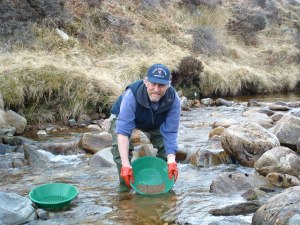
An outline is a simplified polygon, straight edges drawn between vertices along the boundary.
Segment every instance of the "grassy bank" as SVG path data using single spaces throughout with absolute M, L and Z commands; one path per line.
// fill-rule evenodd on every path
M 263 7 L 258 5 L 246 5 L 245 1 L 225 1 L 220 5 L 193 5 L 191 1 L 172 1 L 168 4 L 154 7 L 144 7 L 136 1 L 103 1 L 95 6 L 89 5 L 88 1 L 78 1 L 66 0 L 64 6 L 72 16 L 72 20 L 62 23 L 46 20 L 42 23 L 31 23 L 32 31 L 36 38 L 31 44 L 17 43 L 11 46 L 9 51 L 4 50 L 0 57 L 0 89 L 7 107 L 23 112 L 30 121 L 40 121 L 65 120 L 85 112 L 98 111 L 99 106 L 107 111 L 111 103 L 126 85 L 136 79 L 143 77 L 147 68 L 154 63 L 161 62 L 170 67 L 172 71 L 178 71 L 184 57 L 189 56 L 202 63 L 203 71 L 197 75 L 199 83 L 194 84 L 200 96 L 234 96 L 248 94 L 263 94 L 292 91 L 299 87 L 300 79 L 299 26 L 299 6 L 277 1 Z M 67 41 L 63 40 L 56 31 L 57 26 L 71 37 Z M 258 23 L 264 18 L 263 23 Z

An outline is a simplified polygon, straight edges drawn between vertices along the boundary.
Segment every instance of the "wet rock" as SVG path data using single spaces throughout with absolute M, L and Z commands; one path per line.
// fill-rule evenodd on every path
M 186 97 L 182 97 L 180 100 L 181 109 L 183 110 L 190 111 L 191 109 L 191 107 L 190 109 L 191 105 L 187 98 Z
M 221 98 L 217 98 L 219 99 L 216 99 L 215 103 L 218 105 L 223 105 L 229 107 L 233 105 L 234 103 L 234 101 L 229 101 Z
M 87 129 L 91 132 L 96 132 L 101 133 L 103 131 L 101 127 L 99 125 L 93 124 L 91 124 L 87 126 Z
M 274 127 L 274 134 L 276 135 L 280 142 L 280 144 L 288 147 L 294 150 L 296 150 L 296 145 L 299 138 L 300 128 L 300 118 L 292 115 L 286 114 L 278 121 Z
M 80 116 L 79 117 L 77 123 L 79 126 L 86 126 L 92 123 L 90 122 L 92 121 L 90 117 L 86 115 L 82 115 Z
M 77 124 L 75 120 L 76 119 L 70 119 L 69 121 L 68 119 L 68 124 L 70 127 L 74 127 L 78 125 Z
M 214 128 L 211 132 L 210 130 L 209 137 L 210 138 L 211 138 L 215 136 L 221 136 L 225 130 L 226 129 L 222 126 Z
M 248 107 L 258 107 L 262 105 L 255 99 L 250 99 L 247 104 Z
M 242 115 L 246 117 L 251 115 L 255 113 L 261 113 L 265 114 L 269 116 L 272 116 L 275 112 L 267 108 L 255 108 L 248 110 L 244 112 L 243 113 Z
M 226 128 L 230 126 L 239 124 L 236 120 L 229 118 L 231 119 L 220 119 L 217 121 L 213 122 L 212 126 L 213 128 L 222 127 Z
M 6 119 L 6 123 L 16 128 L 16 134 L 22 134 L 24 131 L 27 125 L 27 120 L 22 116 L 11 110 L 9 110 L 5 112 Z
M 24 223 L 32 221 L 35 217 L 35 211 L 31 204 L 31 202 L 29 199 L 14 193 L 10 193 L 0 192 L 0 218 L 1 224 L 5 225 L 9 225 L 24 224 Z
M 79 152 L 78 143 L 77 141 L 68 141 L 60 140 L 62 141 L 54 142 L 50 142 L 42 143 L 37 145 L 37 148 L 40 149 L 50 152 L 56 155 L 63 155 L 76 154 Z
M 40 208 L 39 207 L 36 211 L 36 214 L 39 219 L 46 220 L 50 218 L 49 212 L 44 210 Z
M 263 196 L 267 195 L 265 194 L 267 193 L 259 188 L 255 187 L 255 188 L 250 189 L 246 191 L 246 192 L 242 194 L 242 197 L 248 201 L 257 200 Z
M 213 180 L 210 186 L 210 192 L 213 193 L 222 193 L 226 194 L 239 192 L 242 191 L 249 190 L 255 187 L 265 186 L 267 187 L 271 187 L 272 185 L 268 180 L 266 177 L 255 174 L 241 173 L 237 172 L 233 173 L 228 173 L 228 172 L 221 175 L 217 178 Z
M 261 113 L 254 113 L 250 115 L 246 118 L 246 122 L 253 122 L 257 123 L 263 127 L 267 129 L 273 126 L 272 121 L 273 123 L 272 119 L 270 119 L 268 115 Z
M 7 144 L 11 146 L 20 146 L 24 144 L 25 143 L 26 143 L 30 144 L 34 142 L 34 141 L 28 138 L 20 136 L 15 136 L 5 135 L 7 136 L 3 136 L 3 143 Z
M 49 134 L 46 133 L 48 132 L 44 130 L 40 130 L 37 132 L 37 136 L 40 137 L 45 137 Z
M 0 155 L 4 155 L 7 151 L 9 148 L 7 145 L 0 143 Z
M 113 160 L 113 156 L 111 152 L 111 147 L 107 147 L 109 148 L 105 148 L 99 151 L 93 155 L 92 156 L 90 159 L 88 164 L 93 167 L 110 167 L 115 166 L 115 164 Z
M 214 99 L 209 98 L 205 98 L 200 100 L 201 104 L 203 104 L 207 106 L 211 106 L 215 104 L 216 103 L 212 100 Z
M 300 108 L 300 102 L 289 102 L 287 105 L 288 107 L 293 108 Z
M 252 218 L 252 225 L 272 225 L 276 224 L 281 225 L 292 224 L 290 219 L 297 219 L 297 217 L 300 213 L 300 186 L 295 186 L 297 187 L 292 187 L 287 189 L 281 193 L 276 195 L 271 198 L 257 210 L 254 214 Z
M 269 109 L 275 111 L 289 111 L 291 108 L 286 105 L 284 105 L 276 103 L 277 104 L 273 104 L 269 105 Z
M 290 113 L 293 115 L 297 117 L 300 117 L 300 109 L 295 109 L 297 110 L 294 110 Z
M 223 148 L 229 156 L 233 157 L 238 163 L 244 166 L 253 167 L 256 160 L 260 158 L 263 153 L 271 149 L 276 146 L 279 146 L 279 142 L 276 136 L 269 131 L 262 127 L 256 123 L 249 123 L 245 124 L 239 125 L 234 125 L 227 128 L 224 132 L 221 137 L 221 142 Z
M 284 115 L 283 113 L 278 112 L 276 113 L 275 114 L 271 116 L 271 118 L 273 122 L 274 123 L 275 123 L 281 119 Z
M 42 154 L 38 152 L 36 147 L 32 145 L 26 144 L 23 145 L 24 153 L 24 159 L 28 160 L 28 163 L 33 166 L 38 166 L 45 167 L 45 164 L 46 166 L 48 162 L 49 164 L 49 159 Z
M 95 153 L 100 150 L 104 148 L 108 147 L 112 145 L 112 135 L 106 132 L 99 133 L 101 134 L 87 132 L 83 134 L 79 143 L 78 146 L 86 151 L 93 153 Z
M 232 159 L 230 157 L 226 152 L 222 151 L 218 153 L 214 153 L 207 150 L 199 150 L 194 153 L 191 156 L 189 160 L 189 163 L 195 166 L 200 167 L 210 167 L 222 164 L 229 164 L 234 163 Z
M 237 204 L 227 206 L 222 208 L 214 209 L 212 209 L 208 212 L 211 214 L 215 216 L 222 216 L 241 215 L 245 215 L 253 213 L 261 206 L 261 204 L 257 202 L 245 202 Z
M 14 136 L 14 135 L 16 132 L 16 128 L 12 126 L 8 125 L 4 125 L 6 126 L 0 127 L 0 135 L 3 136 Z
M 27 165 L 27 161 L 23 158 L 14 158 L 12 161 L 12 166 L 13 168 L 17 168 L 22 167 Z
M 268 180 L 275 186 L 277 187 L 281 187 L 286 188 L 294 186 L 300 186 L 300 180 L 296 177 L 288 174 L 284 174 L 275 172 L 272 172 L 267 175 Z
M 275 147 L 270 150 L 266 152 L 255 162 L 254 167 L 256 171 L 260 174 L 265 176 L 270 173 L 275 172 L 292 175 L 298 177 L 300 174 L 300 159 L 295 152 L 290 149 L 286 147 L 280 146 L 276 147 Z

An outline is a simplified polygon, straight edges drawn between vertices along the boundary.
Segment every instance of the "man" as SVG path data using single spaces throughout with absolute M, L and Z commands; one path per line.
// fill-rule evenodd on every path
M 144 80 L 139 80 L 129 85 L 113 106 L 111 112 L 113 119 L 110 131 L 113 137 L 112 152 L 120 177 L 120 186 L 131 188 L 130 182 L 134 182 L 133 172 L 131 167 L 131 163 L 133 147 L 130 141 L 130 137 L 134 129 L 138 129 L 149 134 L 153 147 L 158 149 L 157 156 L 168 162 L 168 169 L 169 179 L 175 178 L 176 181 L 178 174 L 177 166 L 175 158 L 178 147 L 177 140 L 180 116 L 180 100 L 175 90 L 171 85 L 171 78 L 170 71 L 164 64 L 154 64 L 148 70 Z

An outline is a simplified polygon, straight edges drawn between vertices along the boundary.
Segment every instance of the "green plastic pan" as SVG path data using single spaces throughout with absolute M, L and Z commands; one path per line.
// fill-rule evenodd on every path
M 145 156 L 147 157 L 142 157 L 135 160 L 132 164 L 133 171 L 134 177 L 134 183 L 131 183 L 131 187 L 138 193 L 144 195 L 157 195 L 169 192 L 174 184 L 174 177 L 171 181 L 168 177 L 168 168 L 167 163 L 163 160 L 159 158 L 151 156 Z
M 78 194 L 78 192 L 77 188 L 72 185 L 64 183 L 49 183 L 37 187 L 31 190 L 29 194 L 29 197 L 33 203 L 35 203 L 37 207 L 45 209 L 59 209 L 63 208 L 71 203 L 71 201 L 75 199 Z

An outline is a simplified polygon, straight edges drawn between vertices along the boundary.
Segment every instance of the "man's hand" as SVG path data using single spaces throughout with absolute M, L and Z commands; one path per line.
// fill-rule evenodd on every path
M 170 180 L 173 179 L 173 175 L 175 177 L 175 181 L 177 180 L 178 174 L 177 163 L 175 162 L 171 163 L 168 163 L 168 175 Z
M 177 164 L 175 160 L 175 155 L 173 154 L 169 154 L 167 157 L 168 171 L 168 175 L 170 180 L 173 179 L 173 175 L 175 177 L 175 181 L 177 180 L 178 174 Z
M 131 183 L 129 182 L 134 183 L 134 181 L 133 172 L 131 167 L 122 167 L 121 169 L 121 173 L 120 175 L 124 180 L 126 184 L 129 187 L 127 188 L 131 188 L 130 184 Z

